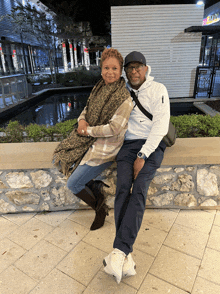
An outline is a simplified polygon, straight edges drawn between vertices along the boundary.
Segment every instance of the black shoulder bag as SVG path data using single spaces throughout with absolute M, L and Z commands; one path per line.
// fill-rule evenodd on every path
M 167 147 L 171 147 L 175 143 L 176 139 L 176 130 L 172 123 L 170 121 L 169 123 L 169 127 L 168 132 L 166 136 L 164 136 L 163 140 L 165 143 Z M 147 116 L 152 122 L 153 116 L 152 114 L 151 114 L 142 106 L 134 92 L 134 91 L 131 90 L 130 92 L 132 97 L 136 103 L 136 104 L 145 116 Z

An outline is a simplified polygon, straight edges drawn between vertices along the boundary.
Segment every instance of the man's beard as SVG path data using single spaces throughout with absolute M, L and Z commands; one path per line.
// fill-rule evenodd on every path
M 130 85 L 134 86 L 138 86 L 142 84 L 140 80 L 141 79 L 139 79 L 135 81 L 134 82 L 131 78 L 129 81 Z

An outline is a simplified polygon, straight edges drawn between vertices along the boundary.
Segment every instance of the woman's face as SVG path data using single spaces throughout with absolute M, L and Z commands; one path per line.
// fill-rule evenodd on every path
M 106 85 L 114 82 L 118 80 L 119 80 L 120 77 L 122 72 L 121 69 L 118 59 L 117 59 L 114 57 L 110 57 L 106 59 L 105 59 L 102 64 L 102 77 Z

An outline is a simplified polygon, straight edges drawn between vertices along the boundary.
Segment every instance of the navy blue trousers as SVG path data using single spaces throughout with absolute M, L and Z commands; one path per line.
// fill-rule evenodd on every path
M 127 255 L 133 251 L 133 245 L 135 241 L 141 225 L 145 209 L 147 194 L 149 186 L 157 170 L 160 166 L 163 159 L 165 148 L 166 150 L 166 145 L 162 140 L 156 150 L 147 158 L 143 167 L 134 181 L 133 176 L 133 165 L 138 153 L 146 140 L 139 139 L 137 140 L 125 140 L 117 156 L 117 184 L 114 209 L 116 232 L 116 236 L 114 242 L 113 247 L 122 251 Z M 131 192 L 132 183 L 134 185 Z

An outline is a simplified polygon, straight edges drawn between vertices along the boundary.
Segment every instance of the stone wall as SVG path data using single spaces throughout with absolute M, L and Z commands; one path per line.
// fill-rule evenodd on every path
M 5 170 L 0 171 L 0 214 L 17 212 L 46 211 L 51 211 L 88 208 L 86 204 L 75 196 L 66 186 L 66 177 L 56 169 L 52 168 L 39 169 Z M 153 208 L 213 209 L 220 205 L 219 184 L 220 186 L 220 165 L 212 165 L 175 166 L 162 166 L 157 172 L 150 186 L 147 197 L 146 207 Z M 102 173 L 98 178 L 104 181 L 110 188 L 104 187 L 108 205 L 112 208 L 114 207 L 114 198 L 116 186 L 116 164 L 114 163 L 111 167 Z

